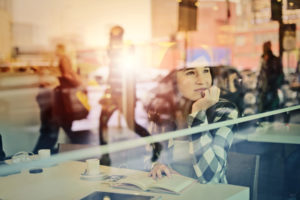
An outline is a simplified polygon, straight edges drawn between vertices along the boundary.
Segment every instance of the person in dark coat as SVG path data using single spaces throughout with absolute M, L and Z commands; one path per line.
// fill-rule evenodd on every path
M 283 83 L 284 79 L 283 67 L 281 61 L 281 59 L 274 55 L 271 48 L 271 43 L 272 42 L 268 41 L 263 44 L 263 52 L 261 64 L 261 68 L 259 74 L 257 83 L 258 95 L 258 112 L 263 113 L 261 112 L 271 111 L 279 108 L 279 98 L 277 90 L 280 88 Z M 272 116 L 267 119 L 271 122 L 274 121 L 274 117 Z

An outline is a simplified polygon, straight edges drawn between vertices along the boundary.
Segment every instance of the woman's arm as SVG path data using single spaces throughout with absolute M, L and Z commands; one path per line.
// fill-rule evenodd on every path
M 224 167 L 227 158 L 227 154 L 233 140 L 232 126 L 227 126 L 225 127 L 221 127 L 217 129 L 205 132 L 201 134 L 197 134 L 190 137 L 190 152 L 193 156 L 193 166 L 196 174 L 200 183 L 206 183 L 212 180 L 216 175 L 221 173 Z M 213 122 L 217 122 L 237 118 L 238 112 L 235 107 L 220 107 L 213 112 L 217 113 L 214 116 Z M 189 116 L 188 124 L 191 127 L 207 124 L 207 117 L 204 111 L 200 111 L 199 113 Z

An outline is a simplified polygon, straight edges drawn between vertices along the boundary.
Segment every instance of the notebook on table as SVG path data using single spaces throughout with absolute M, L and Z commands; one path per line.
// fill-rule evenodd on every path
M 111 186 L 118 188 L 135 190 L 139 190 L 158 193 L 179 194 L 181 194 L 187 187 L 196 182 L 196 180 L 191 178 L 180 175 L 174 174 L 173 173 L 171 177 L 164 176 L 163 178 L 155 180 L 144 173 L 138 173 L 126 177 L 122 179 L 121 179 Z

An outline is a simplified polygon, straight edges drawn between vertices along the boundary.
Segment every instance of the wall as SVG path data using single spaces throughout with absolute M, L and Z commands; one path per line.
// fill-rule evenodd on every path
M 0 10 L 0 48 L 0 61 L 2 60 L 6 60 L 10 58 L 11 44 L 11 30 L 10 17 L 8 13 L 4 10 L 1 10 L 1 7 Z
M 13 28 L 13 45 L 27 49 L 34 48 L 48 48 L 53 42 L 61 40 L 69 40 L 70 42 L 89 47 L 96 47 L 100 45 L 107 45 L 108 33 L 111 26 L 118 24 L 125 28 L 125 39 L 132 40 L 136 42 L 149 40 L 151 36 L 151 0 L 88 0 L 35 0 L 13 0 L 12 6 Z
M 176 33 L 178 24 L 178 2 L 174 0 L 162 0 L 164 1 L 158 0 L 152 0 L 152 36 L 155 38 L 161 38 L 159 37 L 168 38 L 172 34 Z

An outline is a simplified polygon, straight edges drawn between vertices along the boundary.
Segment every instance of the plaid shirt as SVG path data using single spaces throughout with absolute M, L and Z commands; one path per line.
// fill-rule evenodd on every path
M 220 127 L 220 128 L 195 134 L 189 136 L 188 142 L 189 144 L 189 156 L 192 160 L 192 169 L 194 170 L 193 177 L 197 179 L 201 183 L 227 183 L 225 174 L 227 162 L 227 153 L 232 143 L 234 135 L 233 136 L 232 127 Z M 238 117 L 238 112 L 234 104 L 231 103 L 226 100 L 222 99 L 217 103 L 206 111 L 201 111 L 197 113 L 192 113 L 188 118 L 188 123 L 189 127 L 202 126 L 211 123 L 234 119 Z M 169 140 L 167 157 L 168 155 L 168 165 L 172 168 L 172 153 L 174 149 L 174 144 L 173 139 Z

